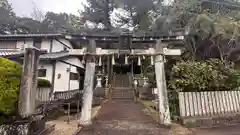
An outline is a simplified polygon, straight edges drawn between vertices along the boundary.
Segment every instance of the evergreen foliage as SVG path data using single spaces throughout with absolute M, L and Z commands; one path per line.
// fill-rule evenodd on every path
M 11 61 L 7 59 L 1 58 L 0 59 L 0 112 L 7 115 L 13 113 L 11 112 L 16 111 L 16 105 L 18 101 L 19 90 L 21 75 L 21 66 L 17 63 Z

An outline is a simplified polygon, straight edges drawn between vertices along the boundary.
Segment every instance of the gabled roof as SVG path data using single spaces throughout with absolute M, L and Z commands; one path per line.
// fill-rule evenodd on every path
M 0 35 L 0 38 L 40 38 L 55 37 L 60 37 L 64 35 L 61 34 L 13 34 L 9 35 Z
M 70 56 L 69 52 L 67 51 L 63 51 L 61 52 L 46 53 L 41 55 L 40 54 L 40 59 L 43 60 L 54 60 L 69 56 Z M 0 48 L 0 57 L 7 57 L 5 58 L 14 57 L 20 57 L 24 55 L 24 52 L 20 50 L 14 49 L 7 49 L 1 50 Z
M 19 56 L 23 55 L 23 52 L 21 50 L 15 49 L 0 49 L 0 57 L 4 57 L 13 56 Z
M 60 59 L 61 58 L 70 56 L 69 52 L 67 51 L 61 51 L 63 52 L 58 52 L 48 53 L 41 55 L 40 54 L 40 59 L 46 59 L 53 60 Z

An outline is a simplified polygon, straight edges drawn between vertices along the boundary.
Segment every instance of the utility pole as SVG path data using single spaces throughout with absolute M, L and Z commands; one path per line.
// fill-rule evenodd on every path
M 156 80 L 158 93 L 159 107 L 160 120 L 160 124 L 169 125 L 171 124 L 170 113 L 169 106 L 168 95 L 167 91 L 165 75 L 164 64 L 164 43 L 163 45 L 161 41 L 158 41 L 155 47 L 155 50 L 157 54 L 155 57 L 155 66 Z
M 37 83 L 38 71 L 37 73 L 38 68 L 38 64 L 39 60 L 40 52 L 41 51 L 36 48 L 26 48 L 24 54 L 23 72 L 22 75 L 20 88 L 19 107 L 19 114 L 24 118 L 28 117 L 35 113 L 35 105 L 36 95 Z
M 95 56 L 91 55 L 87 55 L 86 58 L 86 69 L 85 73 L 84 88 L 83 100 L 83 104 L 81 113 L 81 117 L 79 123 L 80 126 L 88 126 L 92 124 L 91 115 L 92 109 L 93 91 L 94 80 L 95 72 L 95 67 L 96 65 L 95 60 Z M 87 53 L 90 53 L 95 54 L 96 52 L 96 41 L 92 39 L 91 39 L 88 46 L 87 51 Z

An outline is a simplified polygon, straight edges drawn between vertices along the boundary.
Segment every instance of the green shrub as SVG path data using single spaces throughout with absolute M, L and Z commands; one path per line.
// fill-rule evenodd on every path
M 9 119 L 11 115 L 12 116 L 18 115 L 17 114 L 17 108 L 19 97 L 20 83 L 22 70 L 21 69 L 21 65 L 17 63 L 10 60 L 4 58 L 0 58 L 0 122 L 1 122 L 5 119 Z M 51 83 L 47 80 L 42 78 L 39 78 L 38 81 L 38 87 L 51 87 Z
M 196 62 L 197 61 L 183 61 L 177 62 L 177 64 L 173 66 L 168 83 L 169 83 L 169 89 L 175 90 L 186 91 L 207 91 L 228 90 L 232 90 L 239 86 L 239 75 L 232 67 L 228 66 L 227 66 L 222 62 L 220 60 L 214 59 L 210 59 L 212 60 Z
M 15 62 L 8 60 L 9 59 L 0 58 L 0 112 L 6 115 L 10 114 L 15 111 L 17 110 L 16 106 L 18 99 L 20 84 L 21 69 L 21 65 Z
M 42 88 L 51 87 L 52 86 L 50 81 L 46 79 L 42 78 L 38 78 L 38 88 Z

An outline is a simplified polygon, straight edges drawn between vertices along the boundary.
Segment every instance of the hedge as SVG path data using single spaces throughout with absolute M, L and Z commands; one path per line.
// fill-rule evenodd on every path
M 18 102 L 20 81 L 21 71 L 21 65 L 17 63 L 4 58 L 0 58 L 0 112 L 7 115 L 11 113 L 16 111 L 16 106 Z
M 10 60 L 3 58 L 0 57 L 0 118 L 1 120 L 1 115 L 16 115 L 17 113 L 17 107 L 19 99 L 20 82 L 21 78 L 21 72 L 22 74 L 21 66 L 20 64 Z M 38 87 L 51 87 L 51 83 L 46 79 L 40 78 L 38 78 Z
M 233 90 L 239 87 L 240 83 L 240 75 L 231 65 L 227 65 L 221 61 L 216 59 L 209 59 L 211 60 L 203 61 L 180 61 L 175 65 L 173 67 L 171 71 L 170 78 L 168 82 L 169 89 L 174 90 L 178 90 L 187 92 L 190 91 L 214 91 L 229 90 Z
M 42 78 L 38 78 L 38 88 L 47 88 L 52 86 L 51 82 L 49 80 Z

